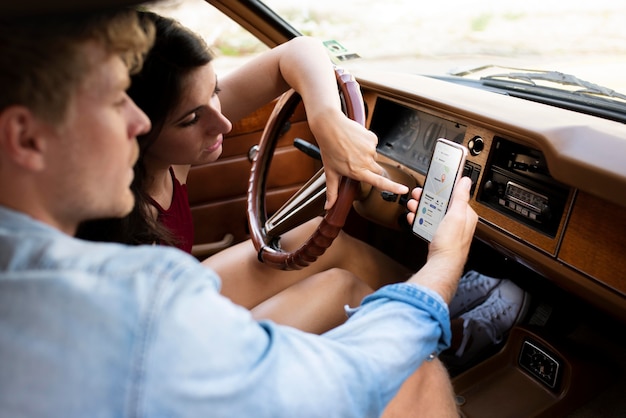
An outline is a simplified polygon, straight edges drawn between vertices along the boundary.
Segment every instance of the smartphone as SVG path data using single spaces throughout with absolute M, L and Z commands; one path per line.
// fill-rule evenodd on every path
M 425 180 L 412 228 L 414 234 L 429 242 L 431 241 L 440 222 L 447 211 L 454 187 L 462 175 L 468 151 L 466 147 L 462 145 L 440 137 L 436 142 Z

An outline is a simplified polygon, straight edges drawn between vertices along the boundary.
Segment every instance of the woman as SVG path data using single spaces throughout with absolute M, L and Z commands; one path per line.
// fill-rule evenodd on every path
M 327 207 L 334 205 L 339 175 L 348 175 L 387 189 L 405 193 L 407 188 L 376 174 L 383 171 L 376 163 L 376 136 L 342 114 L 332 65 L 323 46 L 311 38 L 301 37 L 274 48 L 218 81 L 211 62 L 213 58 L 207 45 L 201 38 L 174 20 L 149 12 L 139 12 L 143 19 L 156 27 L 156 44 L 146 57 L 142 71 L 133 77 L 128 94 L 149 117 L 152 123 L 150 132 L 138 138 L 140 146 L 140 158 L 135 167 L 135 177 L 132 186 L 137 201 L 132 214 L 123 219 L 92 222 L 82 226 L 78 236 L 90 239 L 118 241 L 133 244 L 157 243 L 176 246 L 189 252 L 193 243 L 193 229 L 185 182 L 191 165 L 215 161 L 221 155 L 223 135 L 231 131 L 231 120 L 237 120 L 272 100 L 292 87 L 302 95 L 311 129 L 321 147 L 327 178 Z M 208 259 L 204 263 L 218 271 L 223 280 L 222 293 L 253 312 L 259 318 L 269 318 L 315 332 L 322 332 L 345 321 L 344 305 L 357 305 L 364 296 L 384 284 L 403 280 L 410 272 L 373 248 L 344 234 L 340 234 L 330 251 L 307 269 L 290 272 L 277 271 L 259 263 L 250 240 Z M 286 235 L 281 242 L 286 248 L 310 234 L 313 223 L 309 223 Z

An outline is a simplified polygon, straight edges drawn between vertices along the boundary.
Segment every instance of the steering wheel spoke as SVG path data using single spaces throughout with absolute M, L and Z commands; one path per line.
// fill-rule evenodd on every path
M 359 190 L 359 182 L 346 178 L 341 179 L 338 198 L 332 208 L 324 214 L 324 205 L 326 196 L 326 187 L 323 169 L 318 172 L 275 213 L 268 220 L 265 202 L 265 190 L 270 163 L 279 137 L 283 134 L 283 128 L 302 99 L 293 89 L 282 96 L 271 115 L 263 132 L 258 151 L 253 160 L 248 189 L 248 207 L 247 212 L 251 237 L 260 261 L 279 269 L 287 270 L 304 268 L 317 259 L 332 243 L 341 230 Z M 341 69 L 335 69 L 336 77 L 344 110 L 348 117 L 362 124 L 365 124 L 365 111 L 359 85 L 353 77 Z M 325 215 L 317 229 L 299 248 L 291 252 L 282 251 L 278 245 L 281 235 L 322 214 Z
M 273 237 L 279 236 L 314 218 L 324 214 L 324 207 L 326 191 L 325 175 L 322 168 L 299 190 L 280 208 L 265 222 L 265 231 L 268 236 Z

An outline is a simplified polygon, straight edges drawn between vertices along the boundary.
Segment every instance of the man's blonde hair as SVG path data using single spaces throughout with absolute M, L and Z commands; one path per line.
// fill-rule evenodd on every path
M 0 112 L 10 105 L 22 105 L 28 107 L 36 114 L 53 122 L 62 121 L 72 93 L 80 84 L 90 69 L 88 61 L 81 52 L 81 47 L 90 41 L 99 43 L 110 53 L 119 55 L 127 65 L 131 72 L 139 71 L 143 58 L 153 43 L 154 31 L 151 26 L 139 22 L 135 9 L 120 10 L 85 14 L 73 14 L 46 18 L 34 17 L 0 21 Z

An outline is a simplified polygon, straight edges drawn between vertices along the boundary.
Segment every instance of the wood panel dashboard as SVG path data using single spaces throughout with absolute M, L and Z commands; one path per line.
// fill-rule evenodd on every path
M 470 149 L 465 173 L 475 182 L 470 203 L 480 217 L 476 237 L 499 251 L 594 305 L 626 321 L 626 217 L 626 125 L 550 106 L 419 76 L 354 71 L 362 88 L 368 112 L 367 124 L 379 137 L 379 159 L 410 172 L 419 183 L 423 182 L 433 141 L 440 136 L 462 143 Z

